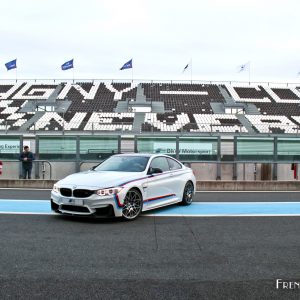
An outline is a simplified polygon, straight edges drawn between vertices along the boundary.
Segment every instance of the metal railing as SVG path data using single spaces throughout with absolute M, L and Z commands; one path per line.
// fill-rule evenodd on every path
M 40 173 L 42 173 L 42 179 L 45 179 L 46 175 L 49 175 L 47 179 L 52 179 L 52 165 L 50 161 L 46 160 L 34 160 L 33 163 L 33 169 L 36 180 L 40 178 Z M 2 159 L 1 160 L 3 163 L 3 171 L 1 176 L 0 174 L 0 179 L 4 177 L 7 177 L 5 173 L 6 172 L 7 174 L 6 168 L 6 164 L 11 164 L 9 165 L 15 164 L 17 165 L 15 169 L 13 169 L 11 165 L 8 169 L 11 176 L 8 176 L 7 180 L 8 179 L 18 179 L 22 178 L 22 162 L 18 160 Z M 49 172 L 47 172 L 46 168 L 46 164 L 49 168 Z

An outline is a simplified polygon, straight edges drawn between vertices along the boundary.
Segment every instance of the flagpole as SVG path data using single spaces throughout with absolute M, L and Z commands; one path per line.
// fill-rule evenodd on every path
M 250 86 L 250 67 L 251 65 L 249 60 L 249 67 L 248 72 L 249 84 Z
M 73 83 L 74 85 L 74 66 L 72 69 Z
M 191 65 L 191 84 L 192 82 L 192 78 L 193 74 L 192 69 L 193 68 L 192 61 L 192 57 L 190 61 Z
M 133 67 L 131 68 L 132 70 L 132 84 L 133 82 Z
M 17 82 L 17 67 L 15 68 L 16 72 L 15 71 L 16 78 L 16 84 Z

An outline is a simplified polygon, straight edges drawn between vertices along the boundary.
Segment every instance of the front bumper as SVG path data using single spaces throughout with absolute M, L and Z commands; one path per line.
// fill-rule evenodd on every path
M 83 198 L 65 197 L 60 194 L 56 192 L 52 191 L 51 194 L 51 209 L 58 213 L 76 216 L 82 216 L 105 217 L 118 217 L 122 216 L 122 208 L 119 204 L 118 199 L 115 195 L 109 196 L 103 196 L 101 197 L 95 194 L 87 198 Z

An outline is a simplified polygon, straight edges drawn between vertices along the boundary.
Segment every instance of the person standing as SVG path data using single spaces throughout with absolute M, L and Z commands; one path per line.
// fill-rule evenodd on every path
M 33 163 L 32 163 L 35 158 L 34 157 L 33 153 L 29 151 L 29 147 L 28 146 L 24 146 L 24 150 L 20 155 L 19 160 L 22 161 L 22 173 L 23 179 L 27 179 L 26 178 L 28 174 L 28 179 L 31 179 L 31 175 Z

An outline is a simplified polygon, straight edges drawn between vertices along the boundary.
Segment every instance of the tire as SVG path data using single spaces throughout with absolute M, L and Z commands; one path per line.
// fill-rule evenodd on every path
M 193 200 L 194 190 L 194 186 L 192 182 L 190 181 L 188 181 L 185 186 L 184 190 L 181 204 L 186 206 L 191 204 Z
M 142 211 L 143 205 L 143 199 L 141 193 L 136 189 L 132 189 L 127 192 L 127 193 L 124 200 L 124 205 L 122 209 L 122 215 L 123 219 L 130 221 L 134 220 L 139 216 Z

